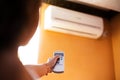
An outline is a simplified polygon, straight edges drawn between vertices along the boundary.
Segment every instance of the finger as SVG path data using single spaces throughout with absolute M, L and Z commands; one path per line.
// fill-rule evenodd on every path
M 61 57 L 57 55 L 57 56 L 54 57 L 54 60 L 57 60 Z
M 58 60 L 60 57 L 61 56 L 56 56 L 53 58 L 54 64 L 55 65 Z

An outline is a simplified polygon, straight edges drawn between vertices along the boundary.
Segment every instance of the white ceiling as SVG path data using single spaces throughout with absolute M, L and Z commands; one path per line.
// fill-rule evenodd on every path
M 67 1 L 77 2 L 78 3 L 90 5 L 96 7 L 107 9 L 109 9 L 120 12 L 120 0 L 69 0 Z

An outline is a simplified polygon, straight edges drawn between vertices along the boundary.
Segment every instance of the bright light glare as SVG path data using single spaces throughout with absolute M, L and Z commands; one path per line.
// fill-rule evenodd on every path
M 39 40 L 40 32 L 39 27 L 38 27 L 34 35 L 27 45 L 25 46 L 20 46 L 18 50 L 18 55 L 20 59 L 23 64 L 37 64 L 38 57 L 39 45 Z

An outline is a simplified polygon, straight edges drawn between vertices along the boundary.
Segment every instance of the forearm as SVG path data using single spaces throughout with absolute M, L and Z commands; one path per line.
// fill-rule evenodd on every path
M 45 75 L 46 75 L 51 72 L 51 70 L 49 66 L 48 67 L 47 63 L 40 65 L 25 65 L 25 67 L 29 73 L 33 78 L 39 78 Z
M 56 56 L 54 57 L 48 62 L 44 64 L 40 65 L 25 65 L 25 67 L 31 76 L 35 79 L 43 76 L 48 74 L 48 73 L 52 72 L 52 69 L 56 63 L 57 59 L 58 61 L 59 56 Z

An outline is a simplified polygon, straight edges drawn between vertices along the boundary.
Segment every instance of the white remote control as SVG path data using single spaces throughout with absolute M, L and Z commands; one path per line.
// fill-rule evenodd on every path
M 55 51 L 54 54 L 54 56 L 59 55 L 57 56 L 61 56 L 60 57 L 56 63 L 53 69 L 53 72 L 58 73 L 63 73 L 64 71 L 64 52 L 60 51 Z

